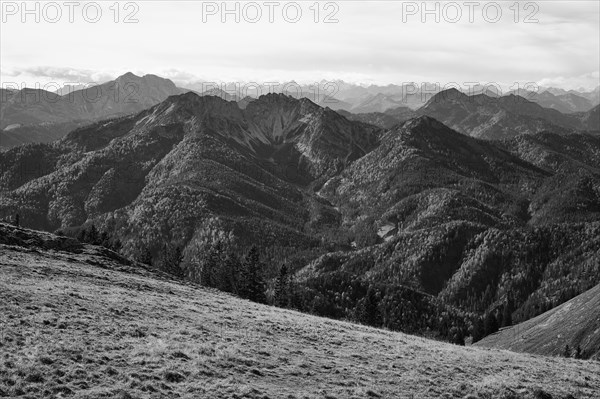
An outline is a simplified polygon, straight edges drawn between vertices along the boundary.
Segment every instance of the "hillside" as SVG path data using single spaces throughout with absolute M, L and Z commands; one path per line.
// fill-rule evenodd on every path
M 600 360 L 600 285 L 579 295 L 565 303 L 534 318 L 503 330 L 495 334 L 488 336 L 476 344 L 479 346 L 501 348 L 515 351 L 554 356 L 560 356 L 564 355 L 566 344 L 571 349 L 571 353 L 575 353 L 576 348 L 580 347 L 582 351 L 582 357 Z
M 366 398 L 438 398 L 594 398 L 600 388 L 600 364 L 595 362 L 535 356 L 491 349 L 459 347 L 402 334 L 326 319 L 253 303 L 177 281 L 129 262 L 109 251 L 63 238 L 0 224 L 0 318 L 3 328 L 0 340 L 3 356 L 0 366 L 0 397 L 143 398 L 173 397 L 190 398 Z
M 547 132 L 544 132 L 532 135 L 523 135 L 498 143 L 510 152 L 539 167 L 557 173 L 566 173 L 581 170 L 588 170 L 595 173 L 600 173 L 600 136 L 581 134 L 568 135 L 564 136 Z

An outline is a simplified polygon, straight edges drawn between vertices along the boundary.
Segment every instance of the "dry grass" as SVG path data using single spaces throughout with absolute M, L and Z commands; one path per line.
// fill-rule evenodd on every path
M 563 356 L 566 344 L 573 352 L 578 345 L 583 351 L 584 357 L 600 360 L 600 284 L 555 308 L 525 322 L 503 329 L 496 333 L 488 336 L 475 345 L 500 348 L 530 353 L 557 356 Z
M 0 245 L 0 397 L 53 398 L 333 398 L 564 398 L 571 394 L 577 398 L 600 398 L 600 363 L 520 354 L 505 351 L 453 346 L 411 336 L 344 323 L 251 303 L 222 294 L 171 281 L 142 269 L 120 265 L 95 254 L 88 247 L 83 254 L 32 251 Z

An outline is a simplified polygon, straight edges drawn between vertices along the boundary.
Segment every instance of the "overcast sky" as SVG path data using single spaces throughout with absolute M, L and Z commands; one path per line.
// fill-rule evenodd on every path
M 221 3 L 193 1 L 139 1 L 125 9 L 125 2 L 121 3 L 118 23 L 114 22 L 115 12 L 109 8 L 113 1 L 101 2 L 102 12 L 99 22 L 93 23 L 84 20 L 83 3 L 73 13 L 74 23 L 69 22 L 69 9 L 61 5 L 62 17 L 55 24 L 47 20 L 57 18 L 56 8 L 40 6 L 40 22 L 36 24 L 34 14 L 23 16 L 21 2 L 4 2 L 0 38 L 0 69 L 2 82 L 34 83 L 107 81 L 128 71 L 138 74 L 151 73 L 170 78 L 182 86 L 201 79 L 211 81 L 289 81 L 306 82 L 337 79 L 358 83 L 446 82 L 497 82 L 505 87 L 515 82 L 536 82 L 545 86 L 592 89 L 599 84 L 600 46 L 600 1 L 533 1 L 526 11 L 522 4 L 515 24 L 514 1 L 502 2 L 502 15 L 495 24 L 496 10 L 492 4 L 483 11 L 484 1 L 472 12 L 461 0 L 443 9 L 445 2 L 438 2 L 440 22 L 436 23 L 434 14 L 423 15 L 421 1 L 413 3 L 397 1 L 354 1 L 320 2 L 317 24 L 312 1 L 299 1 L 302 15 L 297 23 L 288 22 L 296 16 L 295 6 L 283 1 L 274 9 L 273 22 L 269 22 L 269 8 L 257 0 L 263 16 L 256 24 L 247 20 L 257 17 L 256 8 L 239 3 L 240 22 L 236 23 L 232 14 L 224 24 L 221 20 Z M 124 23 L 123 18 L 134 11 L 138 23 Z M 90 5 L 85 16 L 90 20 L 95 18 L 95 9 Z M 338 23 L 324 23 L 325 17 L 332 13 Z M 523 19 L 532 14 L 537 23 L 525 23 Z M 287 22 L 283 14 L 283 5 L 287 5 Z M 458 9 L 462 15 L 456 23 L 449 22 L 458 18 Z M 428 6 L 432 10 L 437 4 L 431 1 Z M 230 8 L 235 8 L 235 2 L 228 2 Z

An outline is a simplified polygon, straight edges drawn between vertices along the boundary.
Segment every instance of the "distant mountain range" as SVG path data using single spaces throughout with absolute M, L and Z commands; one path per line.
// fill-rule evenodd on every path
M 358 113 L 384 112 L 390 108 L 401 106 L 410 108 L 414 110 L 421 108 L 435 95 L 442 91 L 451 90 L 434 83 L 377 86 L 379 85 L 363 86 L 355 85 L 340 81 L 326 83 L 336 86 L 336 92 L 331 96 L 340 101 L 340 105 L 331 108 Z M 537 103 L 546 108 L 553 108 L 563 113 L 582 112 L 588 111 L 600 103 L 600 86 L 592 91 L 567 91 L 559 89 L 541 87 L 535 92 L 522 89 L 502 94 L 495 86 L 476 85 L 462 91 L 469 96 L 484 94 L 489 97 L 495 97 L 508 96 L 512 94 L 520 96 Z
M 23 89 L 19 91 L 3 90 L 1 94 L 0 109 L 0 147 L 9 147 L 31 142 L 49 142 L 63 136 L 75 127 L 84 125 L 102 119 L 127 115 L 139 112 L 161 102 L 169 96 L 183 93 L 188 90 L 178 88 L 169 80 L 153 75 L 138 76 L 128 73 L 113 81 L 79 90 L 72 91 L 66 88 L 67 93 L 63 95 L 38 89 Z
M 596 106 L 588 111 L 564 114 L 551 107 L 546 108 L 536 102 L 530 101 L 523 97 L 513 94 L 501 97 L 487 94 L 479 94 L 470 96 L 455 89 L 450 89 L 436 94 L 422 107 L 416 110 L 401 106 L 387 109 L 383 112 L 374 112 L 355 113 L 342 110 L 338 111 L 349 119 L 360 121 L 388 129 L 411 118 L 421 115 L 431 116 L 458 131 L 469 136 L 487 139 L 500 139 L 513 137 L 522 134 L 533 134 L 546 131 L 564 134 L 573 133 L 579 131 L 600 132 L 600 106 Z M 570 93 L 565 96 L 575 96 Z
M 533 133 L 547 130 L 559 133 L 600 130 L 598 106 L 600 89 L 590 92 L 570 92 L 549 88 L 536 93 L 521 90 L 502 97 L 490 87 L 478 86 L 471 89 L 468 96 L 455 89 L 441 91 L 435 84 L 415 85 L 361 86 L 340 81 L 321 82 L 317 85 L 299 85 L 292 81 L 272 89 L 282 91 L 286 86 L 296 98 L 305 97 L 319 105 L 339 111 L 350 119 L 376 125 L 386 129 L 417 115 L 432 116 L 462 133 L 488 139 L 500 139 L 524 133 Z M 153 75 L 138 76 L 128 73 L 112 81 L 91 87 L 75 86 L 64 87 L 54 92 L 32 89 L 25 89 L 18 91 L 2 89 L 0 96 L 0 150 L 28 143 L 50 142 L 62 137 L 74 128 L 107 118 L 134 114 L 157 104 L 170 96 L 192 91 L 202 95 L 210 95 L 237 102 L 242 109 L 255 98 L 222 89 L 205 82 L 185 88 L 176 87 L 172 81 Z
M 600 102 L 592 95 L 588 95 L 586 99 L 582 93 L 574 92 L 567 92 L 560 94 L 553 95 L 551 91 L 547 90 L 539 92 L 535 92 L 524 90 L 517 90 L 509 92 L 509 95 L 512 94 L 520 96 L 528 100 L 536 103 L 545 108 L 555 109 L 563 113 L 585 112 L 590 110 Z
M 513 137 L 522 134 L 532 134 L 544 131 L 549 131 L 562 134 L 586 130 L 600 132 L 600 126 L 594 123 L 598 118 L 600 105 L 586 112 L 571 114 L 564 114 L 554 109 L 545 108 L 520 96 L 512 95 L 494 98 L 483 94 L 469 96 L 455 89 L 451 89 L 437 94 L 423 107 L 416 111 L 416 115 L 426 115 L 435 118 L 461 133 L 480 138 L 489 139 L 499 139 Z

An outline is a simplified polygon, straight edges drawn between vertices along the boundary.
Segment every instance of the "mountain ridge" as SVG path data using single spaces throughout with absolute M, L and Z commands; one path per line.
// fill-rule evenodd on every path
M 496 98 L 481 94 L 469 96 L 455 89 L 450 89 L 436 94 L 421 108 L 417 111 L 417 115 L 429 115 L 439 120 L 458 131 L 471 136 L 488 139 L 500 139 L 513 137 L 522 134 L 531 134 L 543 131 L 552 131 L 556 133 L 567 134 L 580 130 L 594 128 L 590 130 L 600 131 L 600 126 L 589 126 L 581 121 L 588 115 L 598 112 L 593 109 L 584 114 L 563 114 L 554 109 L 547 109 L 522 97 L 513 94 Z

